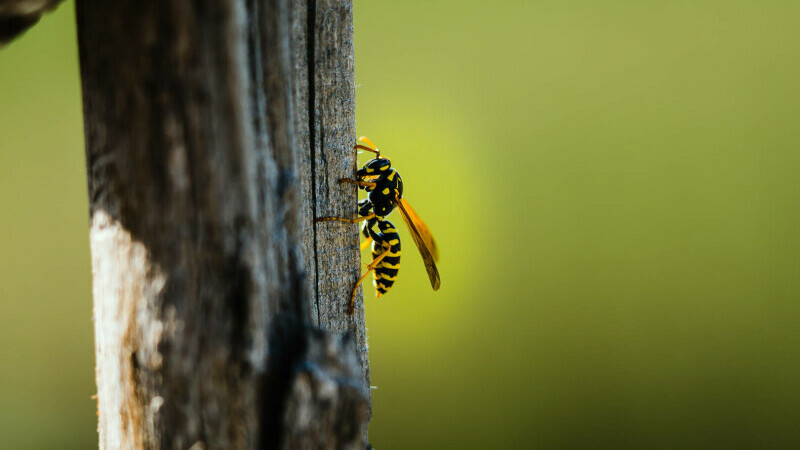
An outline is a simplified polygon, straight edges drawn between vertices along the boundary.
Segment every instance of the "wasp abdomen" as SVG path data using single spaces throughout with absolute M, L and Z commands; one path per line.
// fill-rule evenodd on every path
M 385 294 L 390 290 L 397 278 L 399 270 L 401 251 L 401 245 L 399 236 L 393 224 L 387 220 L 383 219 L 376 220 L 379 231 L 373 235 L 372 254 L 374 260 L 384 253 L 388 251 L 378 264 L 375 269 L 373 277 L 373 284 L 377 290 L 379 296 Z

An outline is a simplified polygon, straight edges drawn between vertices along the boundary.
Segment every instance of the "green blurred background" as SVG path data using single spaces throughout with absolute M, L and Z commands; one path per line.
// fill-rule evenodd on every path
M 800 3 L 785 1 L 439 1 L 374 2 L 355 0 L 358 131 L 373 138 L 404 176 L 407 197 L 435 233 L 441 248 L 442 290 L 431 293 L 420 258 L 407 250 L 398 285 L 378 302 L 368 293 L 367 305 L 374 407 L 370 438 L 378 449 L 507 448 L 564 449 L 795 449 L 800 448 L 800 176 L 800 27 Z M 90 448 L 96 446 L 88 227 L 79 82 L 73 7 L 70 0 L 0 55 L 0 448 Z

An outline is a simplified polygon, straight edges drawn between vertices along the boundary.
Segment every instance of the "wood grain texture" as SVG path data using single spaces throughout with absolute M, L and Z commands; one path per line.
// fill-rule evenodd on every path
M 340 335 L 315 333 L 310 340 L 306 357 L 297 367 L 293 380 L 284 418 L 285 436 L 282 449 L 288 450 L 309 448 L 330 450 L 337 449 L 359 450 L 365 448 L 363 439 L 369 415 L 369 402 L 367 397 L 360 396 L 362 384 L 360 371 L 353 341 L 350 334 Z M 330 436 L 328 440 L 320 441 L 318 436 Z
M 320 374 L 316 379 L 348 386 L 336 390 L 340 404 L 353 406 L 338 410 L 339 425 L 304 434 L 300 448 L 318 448 L 324 442 L 352 442 L 353 430 L 364 440 L 369 407 L 365 353 L 355 353 L 355 347 L 366 349 L 362 313 L 358 322 L 346 318 L 346 295 L 324 290 L 349 273 L 353 283 L 359 268 L 356 230 L 332 230 L 333 238 L 314 237 L 313 218 L 309 189 L 333 210 L 355 212 L 355 193 L 339 188 L 334 170 L 354 169 L 354 154 L 345 153 L 345 141 L 353 141 L 352 90 L 352 17 L 349 3 L 332 8 L 338 18 L 315 20 L 309 35 L 323 47 L 329 66 L 350 71 L 336 76 L 351 83 L 339 88 L 309 89 L 328 122 L 303 128 L 303 120 L 317 120 L 317 114 L 297 107 L 295 21 L 298 5 L 285 0 L 123 0 L 114 2 L 82 0 L 76 1 L 83 90 L 90 207 L 100 446 L 104 449 L 151 448 L 281 448 L 296 431 L 285 406 L 301 404 L 298 377 L 310 361 L 320 361 L 320 342 L 341 342 L 341 332 L 350 331 L 357 345 L 332 345 L 328 360 L 336 361 L 334 374 Z M 317 135 L 334 135 L 332 149 L 350 162 L 323 158 L 309 170 L 306 160 L 313 148 L 329 148 Z M 315 241 L 304 262 L 301 252 Z M 355 382 L 342 373 L 360 373 Z M 341 314 L 330 313 L 339 302 Z M 320 418 L 331 412 L 315 411 Z M 329 334 L 313 331 L 316 325 Z M 336 31 L 322 32 L 330 24 Z
M 301 216 L 304 220 L 303 253 L 310 256 L 306 259 L 307 287 L 312 297 L 311 320 L 321 328 L 339 333 L 347 331 L 353 334 L 365 383 L 369 384 L 368 350 L 363 303 L 363 290 L 359 288 L 354 315 L 347 315 L 349 299 L 354 285 L 361 273 L 358 226 L 339 223 L 314 223 L 312 218 L 326 216 L 356 217 L 357 213 L 357 190 L 352 186 L 339 184 L 338 179 L 354 176 L 356 168 L 355 135 L 355 89 L 352 2 L 348 1 L 324 0 L 292 0 L 293 67 L 295 83 L 294 94 L 297 111 L 295 127 L 300 158 Z

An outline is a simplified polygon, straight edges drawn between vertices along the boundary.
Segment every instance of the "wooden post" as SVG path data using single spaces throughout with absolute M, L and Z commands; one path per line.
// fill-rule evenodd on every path
M 356 228 L 314 226 L 315 215 L 356 214 L 356 192 L 336 183 L 355 169 L 352 10 L 351 1 L 227 0 L 118 0 L 76 0 L 83 89 L 90 207 L 100 447 L 104 449 L 153 448 L 197 449 L 304 448 L 365 448 L 369 413 L 368 367 L 362 301 L 354 316 L 347 316 L 347 300 L 360 271 Z
M 350 185 L 338 184 L 339 179 L 352 176 L 356 168 L 356 154 L 353 150 L 355 131 L 355 91 L 352 10 L 351 1 L 325 0 L 294 0 L 292 21 L 293 51 L 296 107 L 295 129 L 300 147 L 302 217 L 306 219 L 305 228 L 309 230 L 303 242 L 303 254 L 307 255 L 308 289 L 312 297 L 311 314 L 314 325 L 340 333 L 348 331 L 354 335 L 365 380 L 369 383 L 369 370 L 362 294 L 358 297 L 355 314 L 351 317 L 346 314 L 349 299 L 354 283 L 360 275 L 360 259 L 358 226 L 335 223 L 314 224 L 311 218 L 325 216 L 357 217 L 357 190 Z

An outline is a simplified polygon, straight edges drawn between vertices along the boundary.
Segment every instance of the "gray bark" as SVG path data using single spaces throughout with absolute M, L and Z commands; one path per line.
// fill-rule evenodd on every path
M 368 366 L 362 300 L 354 316 L 346 315 L 349 293 L 359 274 L 358 236 L 355 227 L 314 227 L 315 215 L 355 214 L 356 192 L 336 183 L 355 169 L 352 10 L 350 1 L 214 0 L 187 2 L 179 0 L 77 0 L 77 8 L 90 204 L 100 448 L 364 448 L 369 414 Z

